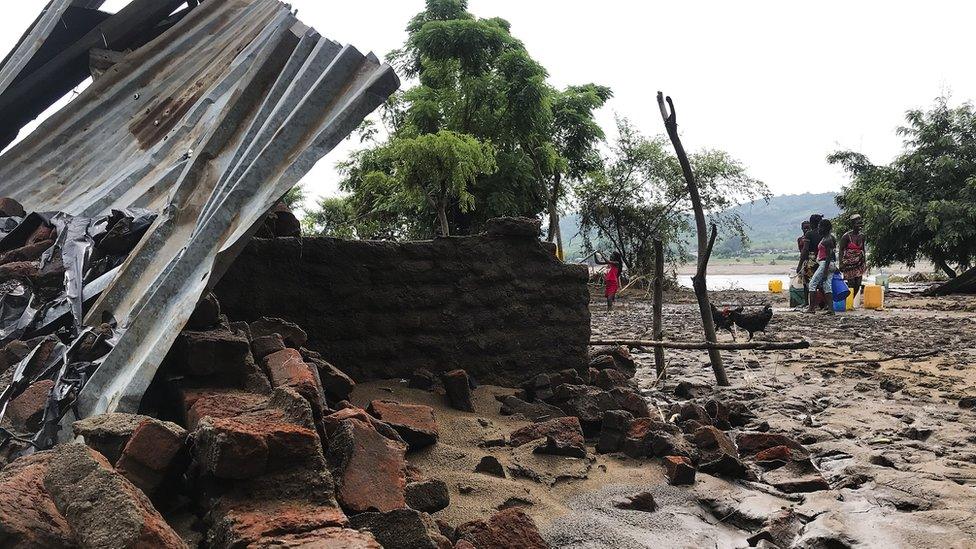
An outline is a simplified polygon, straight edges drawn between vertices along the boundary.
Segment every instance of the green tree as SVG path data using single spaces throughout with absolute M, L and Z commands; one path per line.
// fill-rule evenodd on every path
M 869 261 L 874 265 L 883 266 L 898 262 L 912 266 L 921 259 L 929 259 L 950 277 L 957 276 L 957 270 L 972 267 L 976 254 L 976 111 L 970 103 L 951 108 L 947 97 L 939 97 L 930 110 L 909 110 L 906 115 L 907 124 L 897 130 L 904 139 L 904 150 L 890 165 L 874 165 L 865 155 L 850 151 L 835 152 L 828 157 L 829 163 L 841 165 L 851 176 L 851 182 L 836 199 L 843 212 L 840 223 L 845 226 L 851 214 L 862 214 L 868 239 Z
M 563 243 L 560 228 L 560 203 L 566 196 L 566 180 L 572 185 L 599 168 L 602 160 L 595 146 L 605 139 L 604 131 L 594 118 L 595 111 L 604 105 L 613 95 L 609 88 L 592 84 L 580 86 L 570 86 L 553 96 L 553 127 L 551 133 L 556 157 L 550 164 L 547 213 L 549 221 L 547 241 L 556 242 L 559 253 L 563 252 Z
M 652 242 L 656 237 L 668 243 L 671 264 L 685 259 L 688 251 L 685 239 L 691 232 L 691 205 L 678 161 L 665 137 L 646 138 L 625 118 L 617 118 L 618 136 L 601 168 L 580 181 L 575 187 L 584 246 L 589 252 L 599 244 L 607 245 L 620 252 L 631 271 L 641 274 L 652 273 L 654 259 Z M 747 240 L 745 224 L 739 214 L 730 209 L 736 205 L 759 199 L 768 199 L 769 191 L 765 184 L 749 175 L 743 165 L 723 150 L 703 150 L 690 155 L 689 159 L 697 178 L 703 205 L 711 221 L 718 225 L 723 236 L 739 238 L 744 244 Z
M 303 231 L 307 234 L 314 234 L 346 239 L 354 239 L 360 235 L 357 229 L 358 221 L 355 206 L 349 197 L 329 197 L 319 200 L 317 209 L 306 214 L 302 221 Z
M 478 18 L 467 12 L 467 0 L 427 0 L 425 9 L 407 24 L 408 41 L 388 57 L 400 73 L 417 84 L 392 98 L 382 112 L 387 138 L 353 154 L 342 166 L 341 188 L 350 194 L 358 214 L 374 218 L 379 229 L 397 236 L 424 237 L 437 227 L 443 232 L 443 213 L 452 232 L 466 234 L 479 231 L 488 218 L 504 215 L 539 216 L 564 195 L 559 183 L 571 169 L 578 169 L 594 140 L 603 136 L 592 120 L 592 111 L 609 98 L 609 90 L 595 86 L 570 88 L 560 95 L 547 82 L 547 71 L 529 55 L 523 44 L 511 35 L 509 22 L 499 18 Z M 464 192 L 451 199 L 443 212 L 429 200 L 417 201 L 416 186 L 404 185 L 396 172 L 404 173 L 406 166 L 397 164 L 396 153 L 420 151 L 404 148 L 407 144 L 422 145 L 427 153 L 453 151 L 454 147 L 432 147 L 433 142 L 413 140 L 450 131 L 471 152 L 471 138 L 481 144 L 484 153 L 491 149 L 496 170 L 485 169 L 466 181 Z M 371 138 L 378 136 L 374 128 L 369 128 Z M 588 114 L 590 124 L 578 117 Z M 553 112 L 557 103 L 563 112 Z
M 297 185 L 289 190 L 282 198 L 282 202 L 292 210 L 301 209 L 307 197 L 306 193 L 302 185 Z
M 450 224 L 447 213 L 450 206 L 464 213 L 475 207 L 475 197 L 469 191 L 469 185 L 480 175 L 493 173 L 496 169 L 494 152 L 490 144 L 484 144 L 470 136 L 442 130 L 434 134 L 427 134 L 412 138 L 401 138 L 392 143 L 387 152 L 392 155 L 393 175 L 393 184 L 402 188 L 404 196 L 411 197 L 414 204 L 423 203 L 436 213 L 442 237 L 450 235 Z M 387 178 L 391 176 L 377 172 L 374 177 Z

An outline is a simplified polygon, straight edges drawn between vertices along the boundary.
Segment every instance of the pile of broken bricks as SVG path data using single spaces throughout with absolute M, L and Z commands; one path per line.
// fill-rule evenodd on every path
M 0 546 L 87 547 L 241 547 L 456 548 L 547 547 L 531 519 L 517 508 L 454 527 L 429 516 L 451 503 L 447 485 L 407 464 L 406 453 L 438 443 L 438 426 L 431 407 L 376 399 L 363 410 L 348 402 L 355 382 L 316 353 L 304 348 L 307 336 L 299 326 L 279 319 L 263 318 L 250 323 L 228 321 L 211 295 L 200 303 L 146 394 L 140 414 L 109 413 L 74 422 L 73 431 L 85 444 L 65 444 L 15 460 L 0 471 Z M 472 382 L 463 370 L 412 381 L 442 385 L 452 406 L 471 411 Z
M 813 462 L 804 446 L 786 435 L 770 433 L 768 423 L 758 420 L 745 404 L 712 398 L 696 400 L 693 390 L 679 383 L 677 396 L 687 398 L 673 403 L 665 410 L 650 406 L 638 391 L 633 379 L 638 366 L 626 348 L 597 349 L 591 356 L 586 378 L 574 369 L 551 374 L 541 374 L 526 382 L 515 395 L 500 396 L 502 415 L 518 414 L 535 423 L 510 433 L 506 444 L 515 447 L 532 444 L 534 453 L 580 458 L 587 458 L 587 440 L 599 454 L 615 454 L 622 458 L 641 459 L 659 458 L 668 482 L 675 485 L 693 485 L 698 472 L 733 480 L 758 481 L 767 484 L 774 493 L 795 494 L 829 489 L 829 485 Z M 495 458 L 487 456 L 478 467 L 482 470 L 505 471 Z M 509 469 L 516 474 L 527 473 L 516 466 Z

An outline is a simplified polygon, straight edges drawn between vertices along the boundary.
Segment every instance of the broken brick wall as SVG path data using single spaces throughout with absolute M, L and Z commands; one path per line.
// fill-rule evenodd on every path
M 223 310 L 233 319 L 251 321 L 263 316 L 277 316 L 300 324 L 309 334 L 308 345 L 357 380 L 407 377 L 417 367 L 440 372 L 462 367 L 482 383 L 514 384 L 540 372 L 585 367 L 590 331 L 586 268 L 557 261 L 550 246 L 533 237 L 508 234 L 444 238 L 421 242 L 346 241 L 328 238 L 253 239 L 215 288 Z

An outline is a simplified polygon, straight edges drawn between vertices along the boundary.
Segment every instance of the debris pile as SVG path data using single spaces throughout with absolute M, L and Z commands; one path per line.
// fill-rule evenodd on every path
M 116 336 L 115 326 L 106 322 L 92 329 L 80 323 L 85 303 L 105 287 L 149 228 L 156 216 L 145 210 L 113 211 L 107 215 L 90 218 L 60 213 L 26 212 L 18 202 L 10 198 L 0 200 L 0 241 L 0 409 L 0 453 L 16 453 L 30 447 L 50 447 L 56 440 L 60 418 L 114 344 Z
M 115 14 L 100 11 L 101 2 L 51 0 L 0 67 L 0 118 L 5 122 L 0 142 L 11 143 L 25 125 L 93 73 L 95 81 L 0 156 L 0 195 L 11 199 L 0 204 L 5 260 L 0 272 L 6 282 L 0 293 L 2 342 L 50 334 L 66 326 L 53 353 L 32 358 L 55 384 L 39 437 L 32 437 L 33 447 L 46 449 L 59 437 L 70 438 L 72 421 L 112 411 L 136 412 L 164 357 L 200 299 L 214 285 L 252 234 L 297 235 L 297 219 L 277 204 L 280 198 L 399 86 L 393 70 L 373 56 L 328 40 L 298 20 L 290 7 L 276 0 L 132 1 Z M 237 351 L 238 343 L 187 341 L 189 346 Z M 80 359 L 94 338 L 99 355 Z M 196 370 L 194 376 L 220 376 L 227 372 Z M 239 373 L 255 382 L 252 371 Z
M 431 407 L 376 399 L 362 410 L 347 401 L 355 382 L 306 347 L 306 333 L 295 324 L 268 316 L 250 323 L 229 321 L 212 295 L 202 300 L 165 360 L 144 400 L 143 414 L 109 413 L 75 421 L 72 431 L 88 445 L 61 445 L 12 462 L 0 475 L 0 512 L 10 519 L 0 531 L 0 541 L 27 544 L 35 542 L 51 546 L 98 546 L 98 536 L 112 535 L 106 518 L 120 513 L 132 519 L 120 533 L 121 546 L 184 547 L 183 543 L 220 547 L 283 545 L 415 548 L 546 546 L 530 518 L 514 509 L 443 532 L 430 515 L 450 505 L 449 487 L 440 479 L 428 478 L 407 463 L 406 454 L 437 444 L 440 429 Z M 524 436 L 544 439 L 551 448 L 542 450 L 562 455 L 584 453 L 582 429 L 576 418 L 563 417 Z M 444 398 L 455 405 L 470 407 L 471 383 L 465 371 L 443 376 Z M 82 516 L 73 511 L 72 502 L 87 490 L 116 494 Z M 39 487 L 27 501 L 20 501 L 24 489 Z

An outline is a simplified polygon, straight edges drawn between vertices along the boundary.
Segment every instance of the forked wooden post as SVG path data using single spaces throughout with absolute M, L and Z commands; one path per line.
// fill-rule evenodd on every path
M 659 341 L 663 339 L 663 295 L 664 263 L 663 242 L 659 239 L 655 239 L 653 243 L 654 247 L 655 261 L 653 308 L 653 321 L 652 338 Z M 660 379 L 664 376 L 665 368 L 665 356 L 663 347 L 654 347 L 655 366 L 657 378 Z
M 678 134 L 675 109 L 670 97 L 665 98 L 662 92 L 658 92 L 657 99 L 662 117 L 669 137 L 674 147 L 685 178 L 690 199 L 694 210 L 698 245 L 698 264 L 696 274 L 692 280 L 702 319 L 706 341 L 713 344 L 718 341 L 707 292 L 706 277 L 707 265 L 717 232 L 713 223 L 711 238 L 708 237 L 705 217 L 697 184 L 687 156 Z M 718 385 L 726 387 L 729 383 L 720 352 L 717 348 L 710 347 L 708 351 L 712 368 Z

